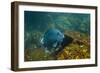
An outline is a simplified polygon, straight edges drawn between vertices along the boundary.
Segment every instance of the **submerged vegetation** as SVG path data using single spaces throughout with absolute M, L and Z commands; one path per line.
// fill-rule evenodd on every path
M 44 49 L 40 47 L 36 44 L 34 44 L 36 43 L 35 40 L 37 39 L 33 40 L 35 43 L 33 43 L 33 45 L 32 45 L 34 49 L 30 49 L 30 48 L 25 49 L 25 61 L 31 61 L 40 60 L 38 61 L 43 60 L 56 60 L 54 59 L 58 60 L 71 59 L 85 59 L 90 58 L 90 45 L 89 36 L 88 36 L 84 34 L 82 34 L 78 32 L 67 31 L 66 33 L 65 31 L 65 35 L 69 35 L 74 39 L 72 43 L 71 43 L 67 46 L 63 47 L 65 48 L 56 54 L 58 55 L 52 55 L 48 53 L 45 53 Z
M 48 12 L 37 12 L 25 11 L 25 23 L 24 44 L 25 44 L 24 57 L 25 61 L 34 61 L 51 60 L 62 60 L 67 59 L 65 60 L 74 59 L 86 59 L 91 57 L 90 54 L 90 15 L 88 14 L 66 13 L 60 13 L 50 12 L 52 13 Z M 45 53 L 45 49 L 42 47 L 41 46 L 40 40 L 43 36 L 44 33 L 49 29 L 51 28 L 54 28 L 59 29 L 65 36 L 69 36 L 74 39 L 73 40 L 69 45 L 64 46 L 64 48 L 56 54 Z
M 63 60 L 63 59 L 86 59 L 86 58 L 90 58 L 90 44 L 89 43 L 91 42 L 89 41 L 89 36 L 86 36 L 85 34 L 81 34 L 77 32 L 71 32 L 71 34 L 68 35 L 72 36 L 74 39 L 73 42 L 71 44 L 67 46 L 62 51 L 58 53 L 58 55 L 57 55 L 57 59 Z M 68 34 L 68 33 L 67 33 Z M 71 35 L 72 34 L 72 35 Z

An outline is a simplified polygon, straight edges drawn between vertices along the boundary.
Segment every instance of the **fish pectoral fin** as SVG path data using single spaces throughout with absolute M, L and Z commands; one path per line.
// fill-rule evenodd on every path
M 43 39 L 44 41 L 43 37 L 40 41 L 43 45 L 44 44 Z
M 57 46 L 57 42 L 53 44 L 53 47 L 56 47 Z

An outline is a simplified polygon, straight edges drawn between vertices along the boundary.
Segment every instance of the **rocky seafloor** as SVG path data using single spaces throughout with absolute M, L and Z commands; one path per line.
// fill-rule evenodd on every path
M 38 32 L 37 33 L 33 33 L 31 34 L 33 38 L 30 39 L 33 39 L 31 43 L 32 47 L 28 48 L 26 45 L 26 47 L 24 51 L 25 51 L 24 54 L 25 56 L 24 57 L 25 61 L 35 61 L 50 60 L 64 60 L 79 59 L 85 59 L 90 58 L 90 36 L 86 34 L 75 31 L 70 31 L 66 30 L 68 31 L 64 31 L 64 35 L 67 35 L 73 38 L 72 44 L 71 42 L 70 44 L 66 46 L 60 51 L 55 55 L 52 55 L 48 53 L 45 53 L 44 49 L 40 47 L 38 47 L 39 37 L 39 35 L 40 37 L 42 33 Z M 30 44 L 29 41 L 28 43 Z

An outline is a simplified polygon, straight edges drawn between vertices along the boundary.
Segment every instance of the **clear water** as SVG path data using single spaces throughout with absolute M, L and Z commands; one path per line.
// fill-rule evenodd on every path
M 78 40 L 79 43 L 81 43 L 81 45 L 77 43 L 74 44 L 74 42 L 70 44 L 74 45 L 70 47 L 73 48 L 77 46 L 77 47 L 84 46 L 82 52 L 85 48 L 85 50 L 90 50 L 89 45 L 87 46 L 86 44 L 90 44 L 89 43 L 90 29 L 90 14 L 74 13 L 68 13 L 52 12 L 45 12 L 29 11 L 24 11 L 24 39 L 25 57 L 25 61 L 32 61 L 39 60 L 37 61 L 44 60 L 55 60 L 55 59 L 57 60 L 61 55 L 58 57 L 58 54 L 57 56 L 53 55 L 53 56 L 49 54 L 44 52 L 45 50 L 44 51 L 43 46 L 41 49 L 41 45 L 40 41 L 44 34 L 48 29 L 57 29 L 59 30 L 66 35 L 68 35 L 73 38 L 73 39 Z M 90 56 L 88 57 L 79 57 L 79 59 L 82 58 L 89 58 Z M 90 52 L 89 51 L 85 52 L 89 55 L 90 55 Z M 87 43 L 86 42 L 85 46 L 83 40 L 87 41 Z M 75 59 L 73 58 L 69 57 L 66 59 Z M 77 51 L 79 48 L 80 51 L 79 47 L 78 49 L 76 47 Z M 69 46 L 67 47 L 66 45 L 67 49 Z M 68 49 L 67 51 L 69 52 Z M 67 58 L 62 58 L 65 59 Z M 73 55 L 73 52 L 72 53 Z

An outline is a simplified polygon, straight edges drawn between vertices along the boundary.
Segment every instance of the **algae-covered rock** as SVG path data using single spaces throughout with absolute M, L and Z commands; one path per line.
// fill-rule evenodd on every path
M 60 52 L 58 53 L 57 58 L 58 60 L 67 59 L 83 59 L 90 58 L 90 46 L 89 42 L 90 44 L 89 37 L 85 35 L 86 36 L 80 36 L 80 33 L 78 32 L 70 32 L 68 33 L 67 31 L 67 35 L 71 35 L 69 36 L 73 37 L 74 41 L 70 44 L 64 47 L 64 49 Z

